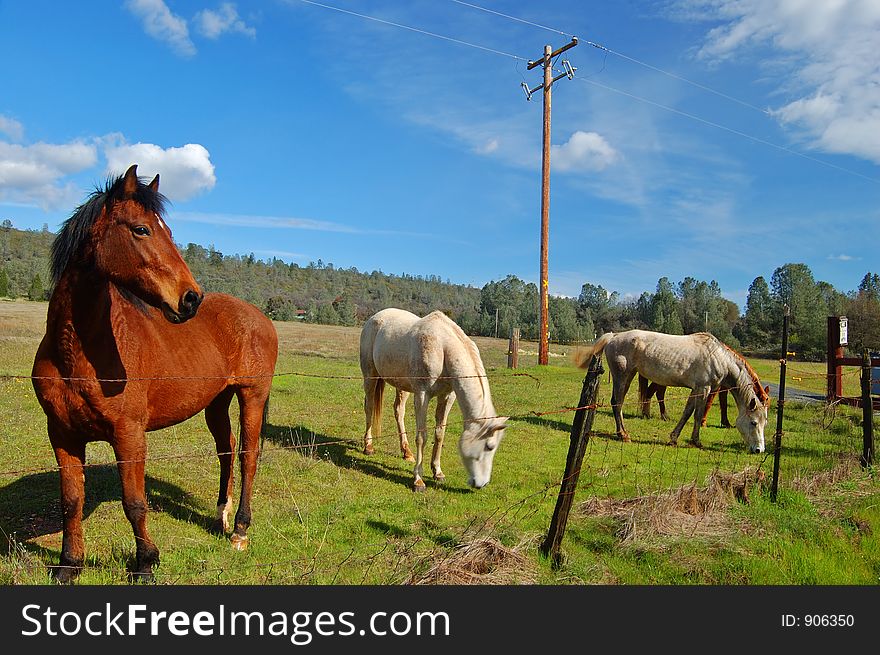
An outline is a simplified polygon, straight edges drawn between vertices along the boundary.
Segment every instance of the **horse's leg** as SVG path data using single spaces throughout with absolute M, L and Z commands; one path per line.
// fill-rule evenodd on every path
M 376 395 L 378 391 L 379 382 L 385 382 L 374 375 L 371 375 L 364 378 L 364 407 L 366 423 L 364 438 L 364 454 L 370 455 L 374 454 L 373 437 L 374 410 L 376 412 Z
M 220 480 L 217 507 L 217 522 L 216 529 L 223 534 L 229 532 L 230 528 L 229 520 L 234 482 L 233 464 L 235 455 L 235 437 L 233 433 L 229 416 L 229 408 L 234 391 L 231 388 L 227 388 L 216 397 L 205 409 L 205 419 L 208 427 L 215 441 L 217 454 L 220 466 Z
M 446 428 L 448 416 L 455 400 L 455 395 L 453 391 L 444 395 L 437 396 L 437 405 L 435 413 L 435 431 L 431 462 L 433 475 L 435 480 L 440 481 L 445 480 L 445 476 L 442 471 L 440 464 L 441 454 Z
M 415 458 L 409 447 L 406 431 L 405 422 L 405 406 L 410 394 L 406 391 L 397 388 L 394 403 L 394 413 L 399 435 L 401 452 L 405 461 L 414 462 Z
M 426 439 L 427 416 L 428 404 L 430 399 L 426 391 L 418 391 L 413 393 L 417 431 L 416 436 L 416 448 L 414 472 L 414 480 L 413 487 L 414 491 L 421 492 L 425 491 L 426 487 L 422 478 L 423 468 L 423 458 L 424 446 Z
M 238 398 L 240 411 L 240 440 L 239 453 L 241 484 L 241 492 L 239 504 L 235 517 L 234 531 L 229 540 L 235 550 L 246 550 L 248 543 L 247 531 L 251 522 L 251 503 L 254 479 L 259 458 L 261 432 L 263 417 L 263 409 L 269 394 L 269 386 L 264 388 L 258 387 L 239 388 L 236 392 Z
M 718 394 L 719 405 L 721 413 L 721 428 L 731 428 L 732 426 L 729 420 L 727 411 L 728 409 L 728 391 L 725 389 L 721 389 Z
M 656 385 L 656 389 L 655 391 L 658 403 L 660 414 L 661 420 L 666 421 L 668 420 L 668 415 L 666 410 L 665 399 L 665 394 L 668 387 L 661 385 Z
M 694 399 L 694 418 L 691 441 L 692 444 L 698 447 L 702 447 L 699 435 L 700 429 L 704 422 L 705 413 L 709 404 L 709 400 L 711 395 L 711 388 L 708 386 L 693 391 Z
M 709 412 L 719 391 L 718 389 L 712 389 L 709 394 L 705 404 L 705 408 L 703 416 L 701 422 L 701 427 L 706 427 L 708 418 Z
M 145 490 L 145 474 L 146 440 L 143 429 L 139 427 L 117 427 L 113 445 L 122 487 L 122 501 L 125 514 L 132 527 L 136 543 L 136 561 L 133 575 L 136 580 L 152 581 L 152 567 L 159 563 L 159 552 L 148 533 L 147 526 L 147 506 Z
M 695 410 L 696 396 L 691 392 L 687 400 L 683 414 L 670 435 L 670 445 L 676 445 L 681 431 Z
M 628 371 L 621 371 L 614 377 L 613 384 L 612 403 L 618 437 L 627 443 L 631 440 L 623 421 L 623 403 L 632 381 L 636 373 L 635 369 Z
M 651 418 L 651 406 L 650 402 L 651 398 L 651 392 L 652 386 L 649 380 L 640 374 L 638 375 L 639 391 L 639 396 L 641 407 L 641 414 L 643 418 Z
M 53 575 L 58 582 L 69 583 L 81 572 L 84 561 L 84 544 L 82 522 L 84 499 L 84 478 L 83 467 L 85 459 L 85 443 L 73 440 L 64 433 L 50 424 L 48 432 L 59 468 L 61 493 L 61 505 L 63 521 L 62 549 L 58 568 L 53 569 Z

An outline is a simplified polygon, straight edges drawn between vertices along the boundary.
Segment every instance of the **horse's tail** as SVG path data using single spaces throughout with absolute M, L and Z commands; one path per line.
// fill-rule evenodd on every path
M 607 344 L 614 336 L 614 332 L 609 332 L 604 334 L 595 342 L 590 346 L 578 349 L 574 354 L 574 363 L 580 368 L 587 368 L 592 357 L 601 353 Z
M 377 437 L 381 435 L 381 426 L 382 406 L 385 384 L 385 380 L 377 377 L 374 381 L 374 390 L 372 398 L 372 412 L 371 433 L 373 437 Z

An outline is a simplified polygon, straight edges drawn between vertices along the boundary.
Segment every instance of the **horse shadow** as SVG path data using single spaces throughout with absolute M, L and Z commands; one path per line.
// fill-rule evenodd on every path
M 47 549 L 33 541 L 38 538 L 62 532 L 63 524 L 60 503 L 60 485 L 58 471 L 31 474 L 20 478 L 0 489 L 0 555 L 7 555 L 14 543 L 24 543 L 27 549 L 49 553 Z M 151 510 L 162 512 L 178 520 L 194 524 L 210 532 L 214 531 L 214 518 L 204 513 L 203 509 L 193 496 L 176 485 L 148 475 L 145 479 L 147 500 Z M 115 464 L 88 466 L 85 472 L 85 493 L 83 515 L 85 521 L 103 502 L 117 502 L 122 513 L 121 500 L 122 496 L 121 485 Z
M 413 476 L 409 468 L 411 464 L 406 462 L 403 471 L 399 466 L 386 464 L 363 454 L 359 445 L 355 445 L 351 440 L 319 433 L 303 425 L 289 426 L 281 426 L 268 423 L 264 425 L 263 439 L 279 447 L 299 452 L 302 456 L 328 461 L 339 467 L 367 474 L 411 489 L 413 481 Z M 446 492 L 464 494 L 470 493 L 469 489 L 450 486 L 444 483 L 433 482 L 439 488 L 443 488 Z M 433 481 L 426 477 L 425 482 L 430 485 Z

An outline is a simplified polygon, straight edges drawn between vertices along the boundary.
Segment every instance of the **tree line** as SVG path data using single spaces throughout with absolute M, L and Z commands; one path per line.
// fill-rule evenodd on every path
M 759 275 L 750 285 L 744 311 L 724 297 L 718 282 L 686 277 L 678 283 L 661 276 L 653 292 L 644 292 L 638 298 L 626 297 L 590 282 L 584 283 L 578 297 L 549 297 L 549 340 L 564 343 L 590 342 L 604 332 L 639 328 L 675 334 L 709 331 L 734 348 L 776 355 L 781 339 L 783 306 L 788 305 L 791 311 L 790 348 L 807 360 L 824 357 L 826 316 L 846 314 L 849 318 L 849 343 L 852 351 L 880 348 L 880 275 L 868 271 L 854 291 L 840 292 L 827 282 L 816 280 L 806 263 L 789 263 L 777 268 L 768 280 Z M 213 248 L 191 243 L 179 248 L 193 273 L 205 290 L 229 293 L 254 304 L 276 321 L 299 320 L 315 323 L 356 326 L 380 309 L 394 305 L 421 315 L 437 309 L 446 313 L 470 335 L 507 337 L 514 326 L 519 328 L 523 339 L 537 340 L 539 331 L 539 288 L 512 275 L 479 288 L 449 282 L 435 275 L 419 276 L 342 268 L 321 260 L 302 266 L 275 258 L 263 261 L 251 255 L 225 254 Z M 7 220 L 0 224 L 0 297 L 27 297 L 34 300 L 49 298 L 49 256 L 53 235 L 45 226 L 42 231 L 18 230 Z

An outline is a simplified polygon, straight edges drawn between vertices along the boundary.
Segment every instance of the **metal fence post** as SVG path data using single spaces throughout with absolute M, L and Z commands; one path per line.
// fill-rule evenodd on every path
M 873 400 L 871 394 L 871 359 L 869 351 L 866 348 L 863 352 L 861 376 L 861 383 L 863 418 L 863 451 L 860 461 L 863 468 L 873 465 L 873 453 L 874 449 L 873 436 Z
M 786 367 L 788 352 L 788 345 L 790 310 L 787 304 L 783 307 L 783 323 L 782 344 L 780 364 L 780 374 L 778 395 L 776 429 L 774 443 L 774 452 L 773 475 L 771 490 L 771 501 L 776 502 L 778 489 L 779 469 L 782 443 L 785 387 L 786 377 Z
M 541 546 L 541 553 L 550 557 L 554 568 L 558 568 L 562 563 L 561 546 L 569 514 L 574 498 L 582 462 L 589 439 L 595 414 L 600 377 L 603 372 L 600 356 L 594 355 L 590 361 L 583 385 L 581 394 L 573 420 L 565 472 L 548 532 Z

